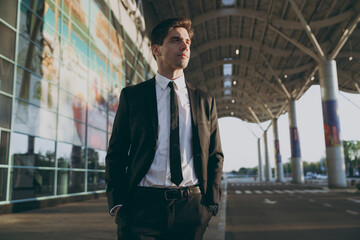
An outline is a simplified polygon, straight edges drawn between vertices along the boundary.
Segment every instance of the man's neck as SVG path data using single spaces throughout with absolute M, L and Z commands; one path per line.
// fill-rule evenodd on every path
M 171 71 L 166 71 L 159 69 L 158 68 L 158 73 L 167 78 L 171 80 L 172 80 L 176 79 L 184 74 L 183 71 L 183 69 L 179 69 Z

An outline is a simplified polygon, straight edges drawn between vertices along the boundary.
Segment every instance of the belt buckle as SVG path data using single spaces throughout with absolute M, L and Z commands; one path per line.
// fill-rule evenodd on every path
M 166 201 L 179 199 L 179 198 L 178 196 L 174 198 L 175 197 L 168 197 L 168 193 L 175 193 L 173 194 L 178 195 L 178 191 L 180 190 L 173 189 L 175 190 L 171 189 L 169 190 L 168 190 L 164 192 L 164 196 Z M 181 195 L 182 195 L 180 191 L 180 197 L 181 199 Z

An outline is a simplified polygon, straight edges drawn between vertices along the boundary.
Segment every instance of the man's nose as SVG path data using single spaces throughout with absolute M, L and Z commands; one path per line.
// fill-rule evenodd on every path
M 190 47 L 189 46 L 185 41 L 181 41 L 180 49 L 182 50 L 186 50 Z

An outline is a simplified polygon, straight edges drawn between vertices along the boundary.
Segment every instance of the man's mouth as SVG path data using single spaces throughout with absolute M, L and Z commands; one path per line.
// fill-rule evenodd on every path
M 180 54 L 177 56 L 181 56 L 183 58 L 187 58 L 189 57 L 185 54 Z

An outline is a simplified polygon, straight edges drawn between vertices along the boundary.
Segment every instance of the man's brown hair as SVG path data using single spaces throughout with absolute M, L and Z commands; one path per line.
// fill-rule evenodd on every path
M 193 31 L 191 27 L 192 22 L 191 21 L 188 17 L 180 17 L 178 18 L 173 18 L 167 19 L 161 22 L 156 26 L 154 28 L 151 33 L 151 46 L 156 45 L 154 44 L 159 45 L 161 46 L 169 31 L 173 30 L 173 29 L 181 27 L 186 29 L 189 35 L 190 39 L 193 37 Z

